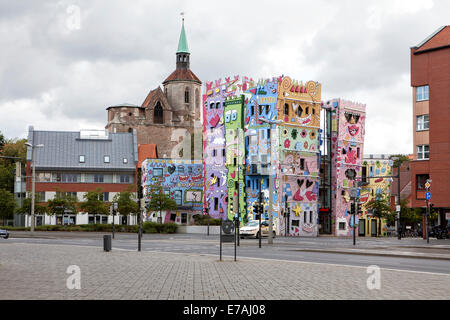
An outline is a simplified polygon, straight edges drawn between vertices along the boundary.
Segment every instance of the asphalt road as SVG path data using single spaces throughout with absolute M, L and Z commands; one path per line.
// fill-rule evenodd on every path
M 284 261 L 298 261 L 353 266 L 365 266 L 376 265 L 381 268 L 401 270 L 450 274 L 450 260 L 441 260 L 405 257 L 392 257 L 357 254 L 306 252 L 300 250 L 307 248 L 353 248 L 352 239 L 324 238 L 291 238 L 277 237 L 272 245 L 267 244 L 267 239 L 262 239 L 262 248 L 259 248 L 257 239 L 246 239 L 240 240 L 240 244 L 237 248 L 237 260 L 240 257 L 266 259 Z M 145 234 L 142 243 L 142 251 L 164 252 L 180 254 L 195 254 L 219 258 L 219 241 L 218 236 L 175 234 L 171 235 L 153 234 Z M 0 248 L 3 241 L 26 243 L 103 247 L 103 233 L 69 233 L 47 232 L 38 234 L 33 238 L 27 238 L 27 233 L 15 233 L 7 240 L 0 239 Z M 427 242 L 420 239 L 403 239 L 400 247 L 398 240 L 382 238 L 378 239 L 367 238 L 358 240 L 356 248 L 382 248 L 395 247 L 399 250 L 403 248 L 419 248 Z M 114 250 L 137 251 L 137 236 L 133 234 L 116 234 L 112 245 Z M 445 250 L 450 253 L 450 241 L 442 241 L 434 240 L 429 243 L 432 250 Z M 223 259 L 234 259 L 234 244 L 227 243 L 223 245 Z

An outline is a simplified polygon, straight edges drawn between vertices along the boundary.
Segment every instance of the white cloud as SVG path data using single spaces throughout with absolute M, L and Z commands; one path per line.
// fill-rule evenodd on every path
M 238 1 L 214 2 L 205 0 L 161 2 L 138 0 L 131 4 L 121 1 L 64 0 L 57 2 L 45 0 L 24 5 L 20 2 L 0 2 L 0 131 L 8 137 L 26 136 L 28 124 L 40 130 L 77 130 L 81 128 L 103 128 L 106 123 L 106 106 L 124 102 L 141 104 L 149 90 L 159 85 L 175 69 L 175 55 L 180 29 L 180 11 L 186 12 L 185 23 L 191 57 L 191 69 L 204 82 L 236 74 L 267 78 L 284 74 L 303 81 L 314 80 L 323 83 L 323 100 L 339 97 L 367 104 L 366 153 L 412 153 L 412 111 L 409 75 L 409 48 L 421 41 L 440 26 L 448 23 L 449 1 L 425 0 L 418 1 L 384 0 L 369 3 L 349 0 L 336 2 L 314 1 L 267 1 L 250 2 Z M 68 28 L 74 13 L 70 6 L 78 6 L 80 15 L 80 28 Z

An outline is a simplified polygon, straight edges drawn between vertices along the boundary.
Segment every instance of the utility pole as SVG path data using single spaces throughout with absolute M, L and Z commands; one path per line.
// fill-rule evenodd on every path
M 31 233 L 34 233 L 35 221 L 35 148 L 40 147 L 44 147 L 44 145 L 42 144 L 34 145 L 28 142 L 25 145 L 32 148 L 32 193 L 31 214 L 31 225 L 30 229 Z

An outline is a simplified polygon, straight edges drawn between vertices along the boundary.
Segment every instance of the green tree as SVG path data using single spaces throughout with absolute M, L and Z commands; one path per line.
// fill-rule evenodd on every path
M 53 199 L 49 199 L 47 203 L 48 203 L 47 208 L 47 213 L 50 215 L 62 216 L 65 212 L 70 211 L 74 213 L 78 212 L 77 211 L 76 201 L 77 201 L 76 197 L 66 193 L 58 191 L 55 198 Z
M 16 206 L 16 202 L 12 193 L 7 190 L 3 189 L 0 189 L 0 217 L 1 217 L 3 221 L 3 225 L 6 225 L 6 220 L 9 219 L 13 218 L 14 211 Z
M 29 194 L 28 197 L 23 200 L 22 205 L 22 206 L 17 208 L 15 212 L 18 214 L 31 214 L 31 204 L 32 200 L 31 198 L 31 194 Z M 46 207 L 40 204 L 40 199 L 39 194 L 35 193 L 35 214 L 45 214 L 46 210 Z
M 26 156 L 27 147 L 25 146 L 26 140 L 24 139 L 15 139 L 5 140 L 2 134 L 0 132 L 0 156 L 5 157 L 10 157 L 12 158 L 0 158 L 0 188 L 3 188 L 13 193 L 14 191 L 15 162 L 19 161 L 21 162 L 22 172 L 25 172 Z M 20 159 L 15 159 L 12 157 L 18 157 Z
M 396 157 L 399 159 L 393 160 L 393 167 L 397 167 L 403 163 L 409 161 L 409 157 L 407 155 L 399 154 L 395 154 L 397 155 L 392 155 L 388 158 L 391 159 L 395 157 Z
M 158 212 L 170 210 L 175 210 L 177 207 L 177 202 L 168 195 L 163 192 L 161 185 L 155 185 L 150 188 L 149 196 L 148 196 L 150 200 L 147 205 L 147 209 L 151 212 Z
M 113 201 L 118 203 L 118 212 L 122 215 L 126 216 L 130 214 L 132 214 L 136 215 L 138 212 L 138 203 L 133 200 L 133 196 L 131 192 L 129 191 L 123 191 L 118 194 L 115 195 Z
M 395 219 L 394 213 L 388 204 L 387 199 L 388 198 L 381 198 L 379 199 L 374 199 L 369 202 L 366 206 L 366 208 L 372 211 L 372 213 L 373 217 L 377 218 L 377 237 L 380 233 L 380 229 L 378 225 L 381 220 L 381 219 L 385 219 L 389 221 L 393 219 Z
M 108 215 L 109 213 L 108 204 L 103 202 L 103 195 L 102 190 L 99 188 L 94 191 L 89 191 L 83 195 L 84 201 L 79 204 L 80 210 L 85 213 L 89 213 L 94 215 L 95 222 L 97 215 Z
M 6 140 L 4 136 L 1 132 L 0 130 L 0 149 L 1 151 L 3 147 L 6 143 Z

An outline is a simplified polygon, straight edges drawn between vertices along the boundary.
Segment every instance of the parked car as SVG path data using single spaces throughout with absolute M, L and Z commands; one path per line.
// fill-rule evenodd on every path
M 248 222 L 244 227 L 239 228 L 239 232 L 241 239 L 242 239 L 246 237 L 250 237 L 259 238 L 259 221 L 257 220 L 256 220 Z M 262 237 L 265 237 L 269 235 L 269 222 L 267 221 L 262 221 L 261 224 L 261 229 Z M 275 225 L 273 225 L 273 237 L 275 237 L 277 232 L 277 229 Z
M 4 239 L 8 239 L 9 235 L 9 232 L 6 230 L 0 229 L 0 237 L 3 237 Z

